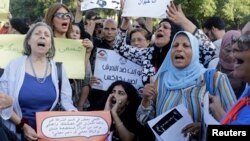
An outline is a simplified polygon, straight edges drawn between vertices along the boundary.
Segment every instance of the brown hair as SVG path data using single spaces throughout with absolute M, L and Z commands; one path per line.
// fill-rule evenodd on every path
M 137 29 L 133 29 L 130 33 L 129 36 L 131 41 L 132 35 L 133 34 L 137 32 L 141 33 L 146 39 L 146 40 L 150 40 L 150 35 L 149 34 L 145 29 L 141 28 L 135 28 Z
M 53 19 L 55 14 L 59 9 L 63 7 L 65 9 L 70 13 L 71 13 L 67 6 L 63 4 L 59 3 L 53 3 L 55 4 L 51 5 L 47 12 L 45 16 L 45 21 L 52 29 L 54 33 Z M 69 24 L 69 27 L 67 32 L 66 35 L 67 38 L 70 38 L 70 33 L 72 29 L 72 24 L 73 18 L 72 18 Z

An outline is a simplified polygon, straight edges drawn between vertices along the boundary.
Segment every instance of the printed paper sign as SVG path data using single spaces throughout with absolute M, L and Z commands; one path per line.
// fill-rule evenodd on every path
M 99 84 L 95 84 L 91 87 L 102 90 L 107 90 L 107 89 L 114 81 L 121 80 L 128 82 L 129 82 L 139 90 L 143 87 L 142 80 L 142 75 L 141 77 L 142 71 L 142 67 L 128 60 L 121 56 L 117 53 L 112 50 L 98 48 L 97 50 L 94 75 L 96 77 L 100 83 Z
M 206 140 L 207 134 L 207 129 L 208 125 L 220 125 L 220 123 L 210 114 L 209 107 L 209 92 L 207 92 L 204 97 L 203 106 L 203 111 L 204 111 L 203 113 L 202 132 L 203 133 L 201 138 L 203 139 L 201 140 Z
M 9 5 L 10 1 L 8 0 L 1 0 L 0 5 L 0 21 L 8 21 L 9 9 Z
M 10 1 L 8 0 L 1 0 L 0 7 L 0 13 L 9 13 L 9 5 Z
M 216 125 L 221 124 L 215 119 L 214 118 L 210 113 L 209 110 L 209 93 L 207 92 L 204 97 L 203 108 L 204 114 L 203 112 L 204 116 L 203 115 L 204 119 L 204 123 L 207 125 Z
M 166 18 L 167 14 L 166 16 L 167 5 L 170 3 L 170 0 L 126 0 L 124 6 L 122 13 L 122 16 L 125 17 L 143 17 L 160 18 Z
M 103 141 L 107 138 L 111 124 L 111 116 L 109 111 L 94 111 L 92 112 L 40 112 L 36 113 L 37 128 L 37 132 L 39 137 L 39 141 L 48 141 L 46 140 L 55 141 Z
M 191 117 L 188 112 L 186 108 L 183 104 L 181 104 L 158 116 L 156 118 L 149 121 L 148 122 L 149 125 L 156 137 L 159 141 L 165 141 L 169 140 L 174 141 L 188 141 L 188 137 L 184 137 L 184 134 L 180 132 L 185 126 L 193 122 Z
M 96 8 L 105 8 L 109 9 L 120 10 L 120 0 L 84 0 L 81 4 L 81 11 L 83 11 Z
M 68 77 L 74 79 L 84 79 L 85 73 L 85 54 L 86 50 L 82 45 L 81 40 L 64 39 L 58 38 L 54 38 L 55 40 L 56 51 L 55 55 L 54 60 L 59 62 L 63 62 L 63 66 L 65 67 Z M 23 49 L 23 43 L 25 35 L 4 34 L 0 35 L 0 57 L 5 59 L 0 59 L 0 68 L 5 68 L 9 61 L 22 55 Z

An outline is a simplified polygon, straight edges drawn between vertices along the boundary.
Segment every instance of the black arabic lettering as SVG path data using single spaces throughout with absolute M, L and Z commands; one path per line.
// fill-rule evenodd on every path
M 126 72 L 126 68 L 120 68 L 119 72 L 127 73 Z
M 138 5 L 144 5 L 152 3 L 156 3 L 157 0 L 139 0 L 138 3 Z

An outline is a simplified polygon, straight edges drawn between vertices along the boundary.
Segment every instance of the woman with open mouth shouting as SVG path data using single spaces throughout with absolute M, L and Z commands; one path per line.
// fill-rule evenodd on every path
M 209 90 L 207 83 L 208 83 L 206 76 L 206 71 L 208 71 L 199 61 L 199 53 L 198 42 L 197 38 L 190 33 L 185 31 L 179 31 L 175 36 L 171 45 L 171 47 L 160 68 L 157 74 L 157 80 L 148 84 L 144 87 L 143 94 L 143 98 L 141 104 L 138 109 L 137 114 L 137 118 L 142 124 L 146 124 L 148 120 L 152 119 L 171 109 L 180 104 L 182 104 L 187 108 L 188 112 L 193 120 L 193 123 L 187 125 L 183 125 L 183 129 L 178 132 L 183 132 L 184 136 L 188 134 L 192 137 L 199 138 L 200 136 L 202 116 L 203 110 L 202 105 L 205 95 Z M 233 105 L 236 100 L 236 98 L 226 74 L 225 74 L 216 71 L 217 75 L 215 80 L 213 75 L 208 76 L 213 78 L 213 82 L 218 85 L 213 85 L 214 93 L 210 93 L 212 95 L 220 96 L 219 97 L 222 102 L 223 109 L 228 110 Z
M 222 123 L 220 124 L 233 124 L 250 125 L 250 105 L 249 107 L 250 99 L 250 87 L 248 86 L 247 86 L 239 99 L 235 104 L 229 111 L 225 110 L 221 107 L 221 102 L 219 101 L 217 96 L 210 96 L 211 101 L 210 102 L 210 109 L 216 119 Z M 234 77 L 244 81 L 247 83 L 250 83 L 250 50 L 249 51 L 250 45 L 250 22 L 248 22 L 244 27 L 242 30 L 241 36 L 238 38 L 233 39 L 236 43 L 237 44 L 233 46 L 234 57 L 236 58 L 236 62 L 234 66 L 234 70 L 233 73 Z
M 17 134 L 21 136 L 21 140 L 24 141 L 28 140 L 29 141 L 37 140 L 38 136 L 36 132 L 36 112 L 50 111 L 56 106 L 60 93 L 61 97 L 61 101 L 63 108 L 67 111 L 77 111 L 77 109 L 73 106 L 71 97 L 72 95 L 70 84 L 67 77 L 64 67 L 62 67 L 62 81 L 61 92 L 59 93 L 58 77 L 56 63 L 53 59 L 55 52 L 55 46 L 54 42 L 53 33 L 51 29 L 47 24 L 42 22 L 38 22 L 32 26 L 26 35 L 23 43 L 24 49 L 24 55 L 11 61 L 6 67 L 2 76 L 0 80 L 0 91 L 1 91 L 11 96 L 14 100 L 13 107 L 13 111 L 10 120 L 4 121 L 6 126 L 11 130 Z

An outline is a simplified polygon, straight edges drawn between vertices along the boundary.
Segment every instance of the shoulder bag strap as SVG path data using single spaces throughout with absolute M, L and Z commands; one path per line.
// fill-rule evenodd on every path
M 62 78 L 62 62 L 56 62 L 57 70 L 58 79 L 59 83 L 59 101 L 61 101 L 61 92 Z

